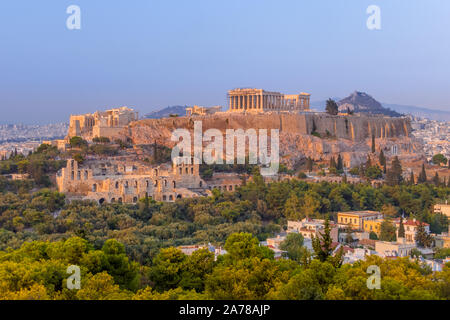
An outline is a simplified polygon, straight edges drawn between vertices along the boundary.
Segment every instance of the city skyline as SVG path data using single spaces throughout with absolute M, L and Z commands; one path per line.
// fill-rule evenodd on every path
M 303 91 L 311 93 L 311 102 L 324 100 L 329 97 L 344 97 L 356 90 L 365 91 L 381 102 L 416 106 L 450 111 L 450 103 L 446 89 L 450 49 L 447 39 L 450 34 L 450 23 L 446 17 L 450 3 L 436 0 L 427 2 L 349 1 L 345 3 L 293 1 L 278 3 L 270 1 L 231 1 L 216 3 L 201 0 L 187 3 L 179 1 L 140 1 L 136 3 L 92 3 L 88 1 L 61 1 L 51 4 L 27 3 L 21 0 L 0 4 L 0 36 L 4 43 L 0 68 L 4 76 L 0 83 L 0 105 L 4 113 L 1 123 L 46 123 L 66 121 L 70 114 L 78 114 L 125 105 L 136 108 L 142 114 L 171 105 L 227 105 L 226 91 L 238 87 L 260 87 L 275 91 L 298 92 Z M 379 5 L 381 12 L 381 30 L 369 30 L 366 25 L 368 17 L 366 10 L 370 4 Z M 81 8 L 81 30 L 68 30 L 66 8 L 74 4 Z

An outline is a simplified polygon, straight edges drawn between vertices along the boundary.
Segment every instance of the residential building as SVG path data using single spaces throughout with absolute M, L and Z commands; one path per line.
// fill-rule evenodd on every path
M 372 221 L 384 218 L 383 217 L 383 214 L 377 211 L 351 211 L 349 212 L 338 212 L 338 224 L 342 227 L 350 226 L 352 229 L 359 230 L 364 230 L 364 223 L 367 221 Z
M 409 219 L 403 221 L 404 228 L 405 232 L 405 237 L 404 237 L 407 243 L 415 243 L 415 239 L 418 227 L 422 223 L 415 219 Z M 400 218 L 396 218 L 393 222 L 397 229 L 396 233 L 397 239 L 398 237 L 398 233 L 400 225 Z M 425 223 L 423 223 L 426 232 L 430 234 L 430 228 L 429 224 Z

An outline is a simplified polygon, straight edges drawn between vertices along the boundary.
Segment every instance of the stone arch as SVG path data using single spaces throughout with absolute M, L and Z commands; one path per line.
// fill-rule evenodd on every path
M 181 193 L 180 195 L 179 193 L 176 198 L 179 199 L 183 198 L 182 197 Z
M 104 197 L 103 199 L 102 197 L 100 200 L 99 198 L 99 203 L 100 205 L 104 203 L 105 201 Z

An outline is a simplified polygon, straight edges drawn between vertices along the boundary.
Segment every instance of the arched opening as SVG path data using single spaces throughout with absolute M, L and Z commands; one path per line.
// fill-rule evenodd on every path
M 230 184 L 229 189 L 230 192 L 231 190 L 232 192 L 233 188 Z
M 171 194 L 169 197 L 169 201 L 173 201 L 173 196 Z
M 104 203 L 105 201 L 104 197 L 103 199 L 102 197 L 99 201 L 99 203 L 100 205 Z
M 118 189 L 119 187 L 119 182 L 116 182 L 115 184 L 115 188 Z
M 178 196 L 177 194 L 177 199 L 181 199 L 182 197 L 182 195 L 180 193 Z
M 138 197 L 133 197 L 133 203 L 136 203 L 138 199 L 136 198 Z
M 147 189 L 149 186 L 149 181 L 147 179 L 146 184 Z
M 185 169 L 185 173 L 188 174 L 189 172 L 187 166 Z
M 121 197 L 118 199 L 119 204 L 120 203 L 124 202 L 123 201 Z
M 93 184 L 92 188 L 92 192 L 96 192 L 97 190 L 97 185 L 95 184 Z
M 173 188 L 176 188 L 176 181 L 173 181 L 172 184 L 173 184 Z
M 167 187 L 167 180 L 164 180 L 164 187 Z
M 200 181 L 199 186 L 201 189 L 203 187 L 203 183 L 204 182 Z
M 195 169 L 191 168 L 191 174 L 194 174 L 194 170 Z
M 167 199 L 166 195 L 163 195 L 163 201 L 166 201 Z
M 115 198 L 111 198 L 111 203 L 115 203 L 116 199 Z

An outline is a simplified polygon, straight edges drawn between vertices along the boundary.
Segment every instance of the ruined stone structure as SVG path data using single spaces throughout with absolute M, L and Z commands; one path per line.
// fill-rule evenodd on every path
M 239 88 L 239 89 L 230 90 L 228 93 L 229 104 L 229 108 L 228 112 L 248 112 L 253 113 L 276 112 L 298 112 L 310 110 L 310 94 L 306 93 L 302 93 L 294 95 L 285 95 L 278 92 L 271 92 L 260 89 L 255 89 L 247 88 L 243 89 Z
M 186 108 L 186 116 L 202 115 L 213 114 L 221 111 L 222 107 L 220 106 L 208 107 L 210 108 L 194 105 L 196 106 Z
M 75 115 L 71 115 L 67 139 L 68 138 L 79 136 L 87 140 L 91 140 L 96 137 L 106 137 L 113 140 L 122 138 L 121 131 L 130 123 L 138 120 L 138 112 L 135 111 L 127 107 L 120 107 L 122 108 L 111 109 L 104 112 L 97 111 L 97 112 L 91 114 Z
M 56 178 L 58 190 L 66 195 L 68 199 L 93 200 L 101 204 L 105 202 L 134 203 L 147 195 L 157 201 L 172 202 L 177 199 L 204 196 L 210 194 L 210 189 L 217 188 L 224 191 L 234 191 L 242 182 L 238 179 L 213 179 L 210 186 L 199 176 L 199 165 L 189 164 L 187 160 L 171 164 L 164 164 L 157 166 L 150 166 L 137 162 L 123 161 L 111 159 L 107 161 L 87 161 L 81 165 L 77 161 L 70 159 L 65 167 L 58 172 Z

